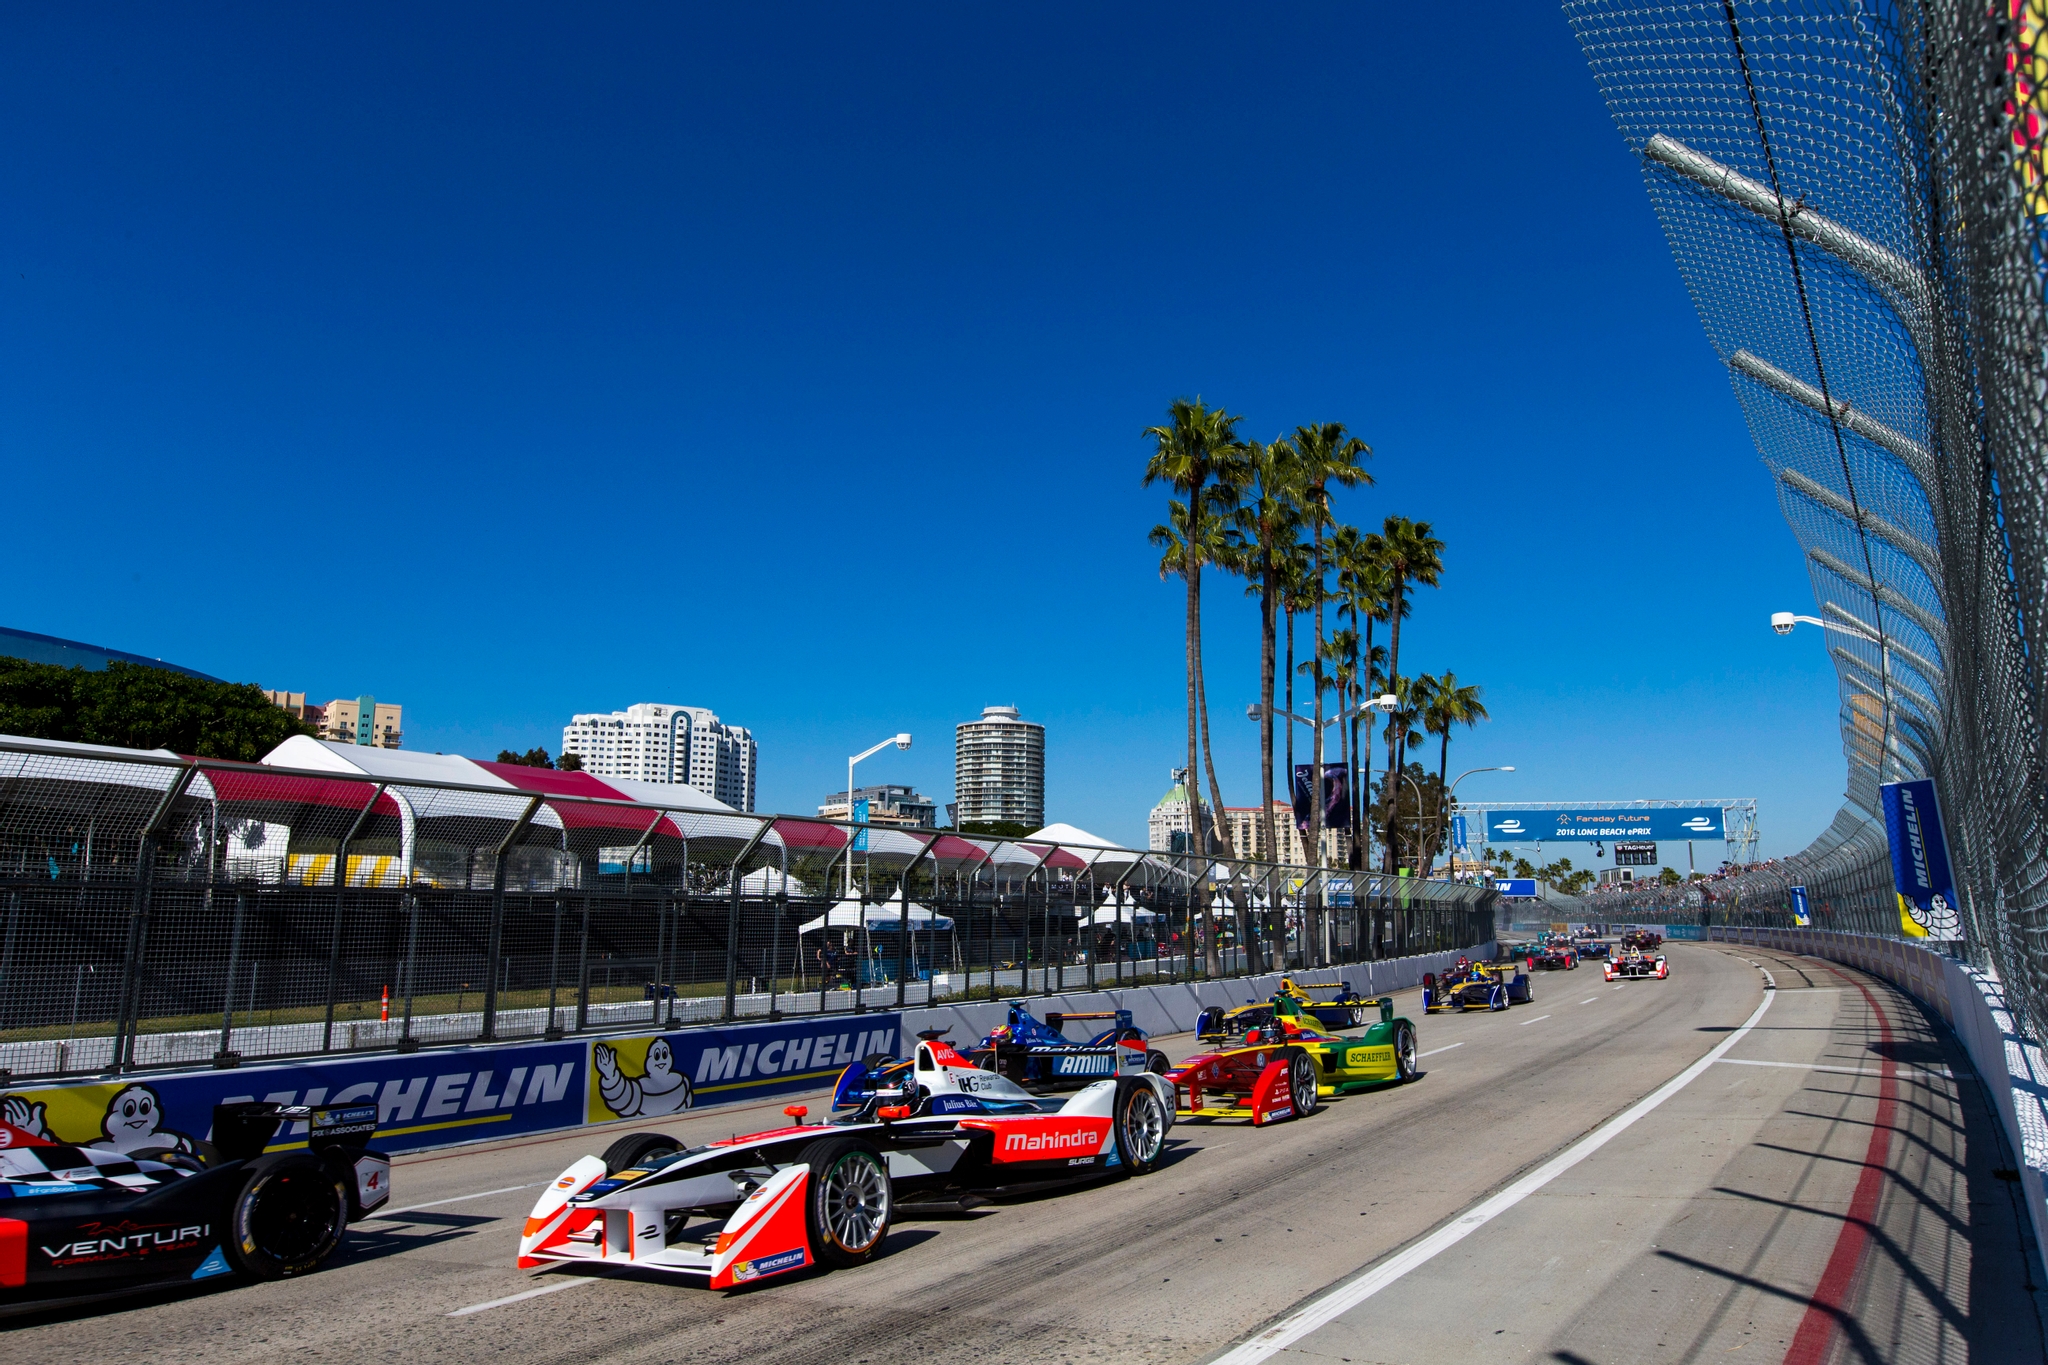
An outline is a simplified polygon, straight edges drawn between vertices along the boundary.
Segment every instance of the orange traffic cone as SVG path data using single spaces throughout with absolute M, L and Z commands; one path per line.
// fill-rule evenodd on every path
M 388 1022 L 389 1016 L 389 988 L 387 984 L 383 989 L 380 1010 L 380 1022 Z

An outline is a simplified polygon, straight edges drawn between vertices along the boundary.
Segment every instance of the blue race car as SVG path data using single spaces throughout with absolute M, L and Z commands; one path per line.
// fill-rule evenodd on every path
M 1074 1088 L 1121 1075 L 1164 1074 L 1170 1065 L 1164 1053 L 1149 1047 L 1148 1034 L 1134 1026 L 1130 1010 L 1092 1013 L 1049 1013 L 1042 1023 L 1020 1004 L 1010 1005 L 1007 1023 L 994 1029 L 980 1043 L 962 1050 L 977 1067 L 1003 1075 L 1017 1085 L 1032 1089 Z M 1063 1029 L 1073 1021 L 1110 1021 L 1110 1026 L 1081 1042 L 1067 1037 Z

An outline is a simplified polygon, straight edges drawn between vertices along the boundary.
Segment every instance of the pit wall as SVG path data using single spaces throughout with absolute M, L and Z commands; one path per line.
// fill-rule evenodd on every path
M 2048 1059 L 2038 1044 L 2018 1033 L 1998 979 L 1955 959 L 1901 940 L 1815 929 L 1781 929 L 1712 926 L 1704 931 L 1709 941 L 1768 947 L 1844 963 L 1886 980 L 1940 1015 L 1951 1027 L 1988 1090 L 2011 1151 L 2018 1160 L 2017 1172 L 2040 1253 L 2048 1264 L 2048 1112 Z
M 975 1042 L 1007 1017 L 1010 1001 L 922 1009 L 803 1016 L 774 1022 L 643 1031 L 608 1037 L 439 1048 L 412 1053 L 322 1058 L 232 1069 L 153 1072 L 124 1078 L 0 1087 L 0 1119 L 56 1141 L 113 1144 L 126 1150 L 208 1138 L 214 1104 L 269 1099 L 284 1104 L 377 1103 L 379 1150 L 410 1152 L 614 1122 L 653 1126 L 679 1111 L 818 1089 L 850 1063 L 876 1052 L 898 1054 L 919 1030 L 944 1029 L 954 1042 Z M 1281 975 L 1268 975 L 1021 999 L 1035 1015 L 1131 1009 L 1136 1026 L 1160 1035 L 1189 1031 L 1203 1007 L 1266 999 L 1277 990 Z M 1462 950 L 1301 972 L 1304 983 L 1347 982 L 1362 995 L 1375 996 L 1410 987 L 1464 955 L 1486 961 L 1495 951 L 1492 943 Z M 270 1150 L 305 1146 L 304 1122 L 282 1128 Z

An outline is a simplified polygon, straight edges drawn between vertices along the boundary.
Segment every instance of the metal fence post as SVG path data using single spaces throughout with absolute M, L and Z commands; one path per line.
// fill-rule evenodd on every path
M 741 884 L 745 863 L 773 828 L 775 819 L 765 820 L 732 862 L 730 874 L 730 901 L 725 950 L 725 1000 L 722 1019 L 728 1023 L 736 1017 L 736 994 L 741 913 Z
M 479 1038 L 484 1041 L 495 1040 L 499 990 L 499 960 L 502 954 L 503 933 L 509 852 L 530 825 L 543 803 L 542 796 L 533 796 L 498 846 L 494 860 L 493 902 L 487 942 L 485 970 L 485 994 Z
M 563 1035 L 557 1016 L 557 998 L 559 970 L 560 944 L 563 914 L 563 901 L 558 894 L 554 901 L 547 1013 L 543 1033 L 544 1039 L 551 1041 L 560 1039 Z
M 384 794 L 385 784 L 376 785 L 370 800 L 361 808 L 353 822 L 338 844 L 333 884 L 336 892 L 326 984 L 325 1012 L 321 1050 L 330 1052 L 337 995 L 347 892 L 347 866 L 350 846 Z
M 238 972 L 247 896 L 237 892 L 231 932 L 223 1000 L 223 1011 L 219 1042 L 214 1057 L 214 1067 L 223 1069 L 236 1066 L 240 1055 L 232 1050 L 233 1003 L 235 982 Z
M 419 895 L 409 885 L 405 897 L 408 924 L 406 956 L 402 974 L 403 1002 L 403 1019 L 397 1049 L 403 1054 L 417 1049 L 418 1044 L 412 1033 L 416 984 L 416 964 L 420 907 Z
M 142 956 L 146 948 L 155 857 L 163 824 L 199 772 L 197 766 L 188 764 L 174 778 L 140 833 L 136 882 L 125 943 L 122 978 L 111 1068 L 117 1074 L 131 1068 L 135 1034 L 139 1024 Z

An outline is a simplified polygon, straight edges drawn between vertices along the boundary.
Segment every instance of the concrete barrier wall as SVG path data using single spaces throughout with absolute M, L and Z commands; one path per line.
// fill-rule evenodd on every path
M 1267 999 L 1279 989 L 1281 972 L 1229 979 L 1027 997 L 1020 1000 L 1042 1019 L 1047 1012 L 1082 1013 L 1130 1009 L 1134 1025 L 1155 1036 L 1191 1031 L 1201 1010 L 1210 1006 L 1228 1007 Z M 1286 974 L 1307 985 L 1347 982 L 1362 995 L 1372 997 L 1418 986 L 1426 972 L 1440 972 L 1463 956 L 1490 961 L 1497 947 L 1490 942 L 1471 948 Z M 954 1042 L 977 1041 L 1006 1020 L 1010 999 L 903 1010 L 904 1038 L 929 1030 L 942 1031 Z
M 1989 1092 L 2009 1146 L 2018 1161 L 2017 1172 L 2043 1263 L 2048 1265 L 2048 1060 L 2039 1044 L 2019 1033 L 1997 978 L 1960 961 L 1901 940 L 1815 929 L 1777 929 L 1715 926 L 1707 932 L 1713 941 L 1769 947 L 1845 963 L 1892 983 L 1940 1015 L 1950 1025 Z

